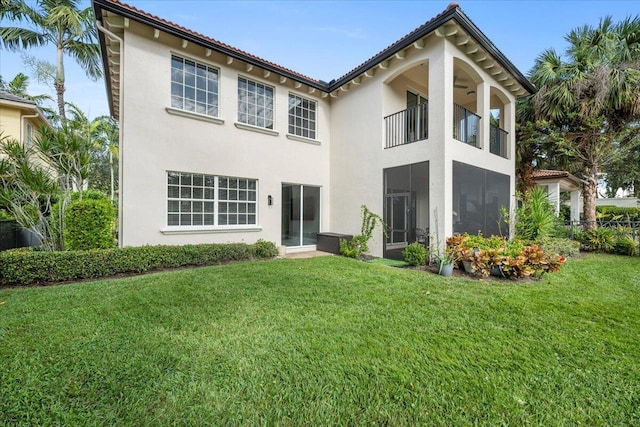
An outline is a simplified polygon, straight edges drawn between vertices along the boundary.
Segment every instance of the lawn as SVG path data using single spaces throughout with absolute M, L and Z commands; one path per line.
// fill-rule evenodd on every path
M 472 281 L 365 263 L 338 257 L 242 263 L 153 274 L 129 278 L 49 287 L 0 290 L 0 425 L 448 425 L 640 425 L 640 258 L 591 255 L 565 263 L 561 271 L 529 283 Z

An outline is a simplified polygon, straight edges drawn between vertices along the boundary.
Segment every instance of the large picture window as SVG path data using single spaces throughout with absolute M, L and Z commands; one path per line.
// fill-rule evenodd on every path
M 273 129 L 274 113 L 274 88 L 239 76 L 238 81 L 238 122 L 247 124 L 258 127 L 269 129 Z
M 218 98 L 219 93 L 218 84 L 218 70 L 207 65 L 191 60 L 180 57 L 176 55 L 172 55 L 171 60 L 171 107 L 179 109 L 189 111 L 216 117 L 218 116 Z
M 257 180 L 253 179 L 177 172 L 168 172 L 167 177 L 168 192 L 167 209 L 167 226 L 212 226 L 257 225 Z
M 316 102 L 294 94 L 289 94 L 289 127 L 288 132 L 291 134 L 312 139 L 316 139 Z

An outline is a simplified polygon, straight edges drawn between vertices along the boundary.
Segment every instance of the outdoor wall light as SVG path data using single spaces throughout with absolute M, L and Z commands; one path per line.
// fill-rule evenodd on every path
M 273 199 L 271 195 L 268 195 L 268 206 L 272 206 L 273 204 Z

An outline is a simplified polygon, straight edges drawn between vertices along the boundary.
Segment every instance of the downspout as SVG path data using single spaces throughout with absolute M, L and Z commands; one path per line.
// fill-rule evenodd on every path
M 96 19 L 96 28 L 103 33 L 119 42 L 120 55 L 119 92 L 119 189 L 122 190 L 123 176 L 124 167 L 123 156 L 124 151 L 123 146 L 124 122 L 123 118 L 124 114 L 123 104 L 124 96 L 124 81 L 123 77 L 124 65 L 124 40 L 107 29 L 98 21 Z M 118 210 L 118 246 L 123 247 L 123 191 L 119 191 Z

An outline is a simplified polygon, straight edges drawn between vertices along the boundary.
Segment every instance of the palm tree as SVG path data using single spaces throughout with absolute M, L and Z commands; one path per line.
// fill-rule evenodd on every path
M 640 120 L 640 16 L 614 24 L 610 17 L 602 19 L 597 27 L 585 26 L 572 30 L 565 38 L 569 44 L 564 57 L 552 49 L 545 51 L 537 57 L 529 78 L 540 89 L 533 97 L 533 106 L 536 119 L 547 121 L 560 131 L 564 138 L 559 140 L 555 148 L 557 152 L 581 165 L 577 175 L 583 180 L 584 219 L 588 227 L 593 227 L 596 219 L 595 201 L 597 194 L 598 176 L 609 159 L 617 136 L 627 128 L 629 123 Z
M 82 10 L 78 9 L 79 0 L 38 0 L 34 8 L 22 0 L 1 0 L 0 19 L 4 18 L 27 23 L 30 27 L 0 27 L 0 39 L 5 47 L 13 51 L 51 44 L 55 45 L 57 50 L 56 74 L 54 81 L 54 86 L 57 96 L 57 102 L 61 123 L 64 127 L 66 120 L 64 95 L 65 89 L 64 55 L 68 54 L 81 66 L 90 78 L 96 80 L 102 76 L 100 65 L 99 47 L 96 42 L 97 35 L 93 20 L 93 13 L 90 7 Z

